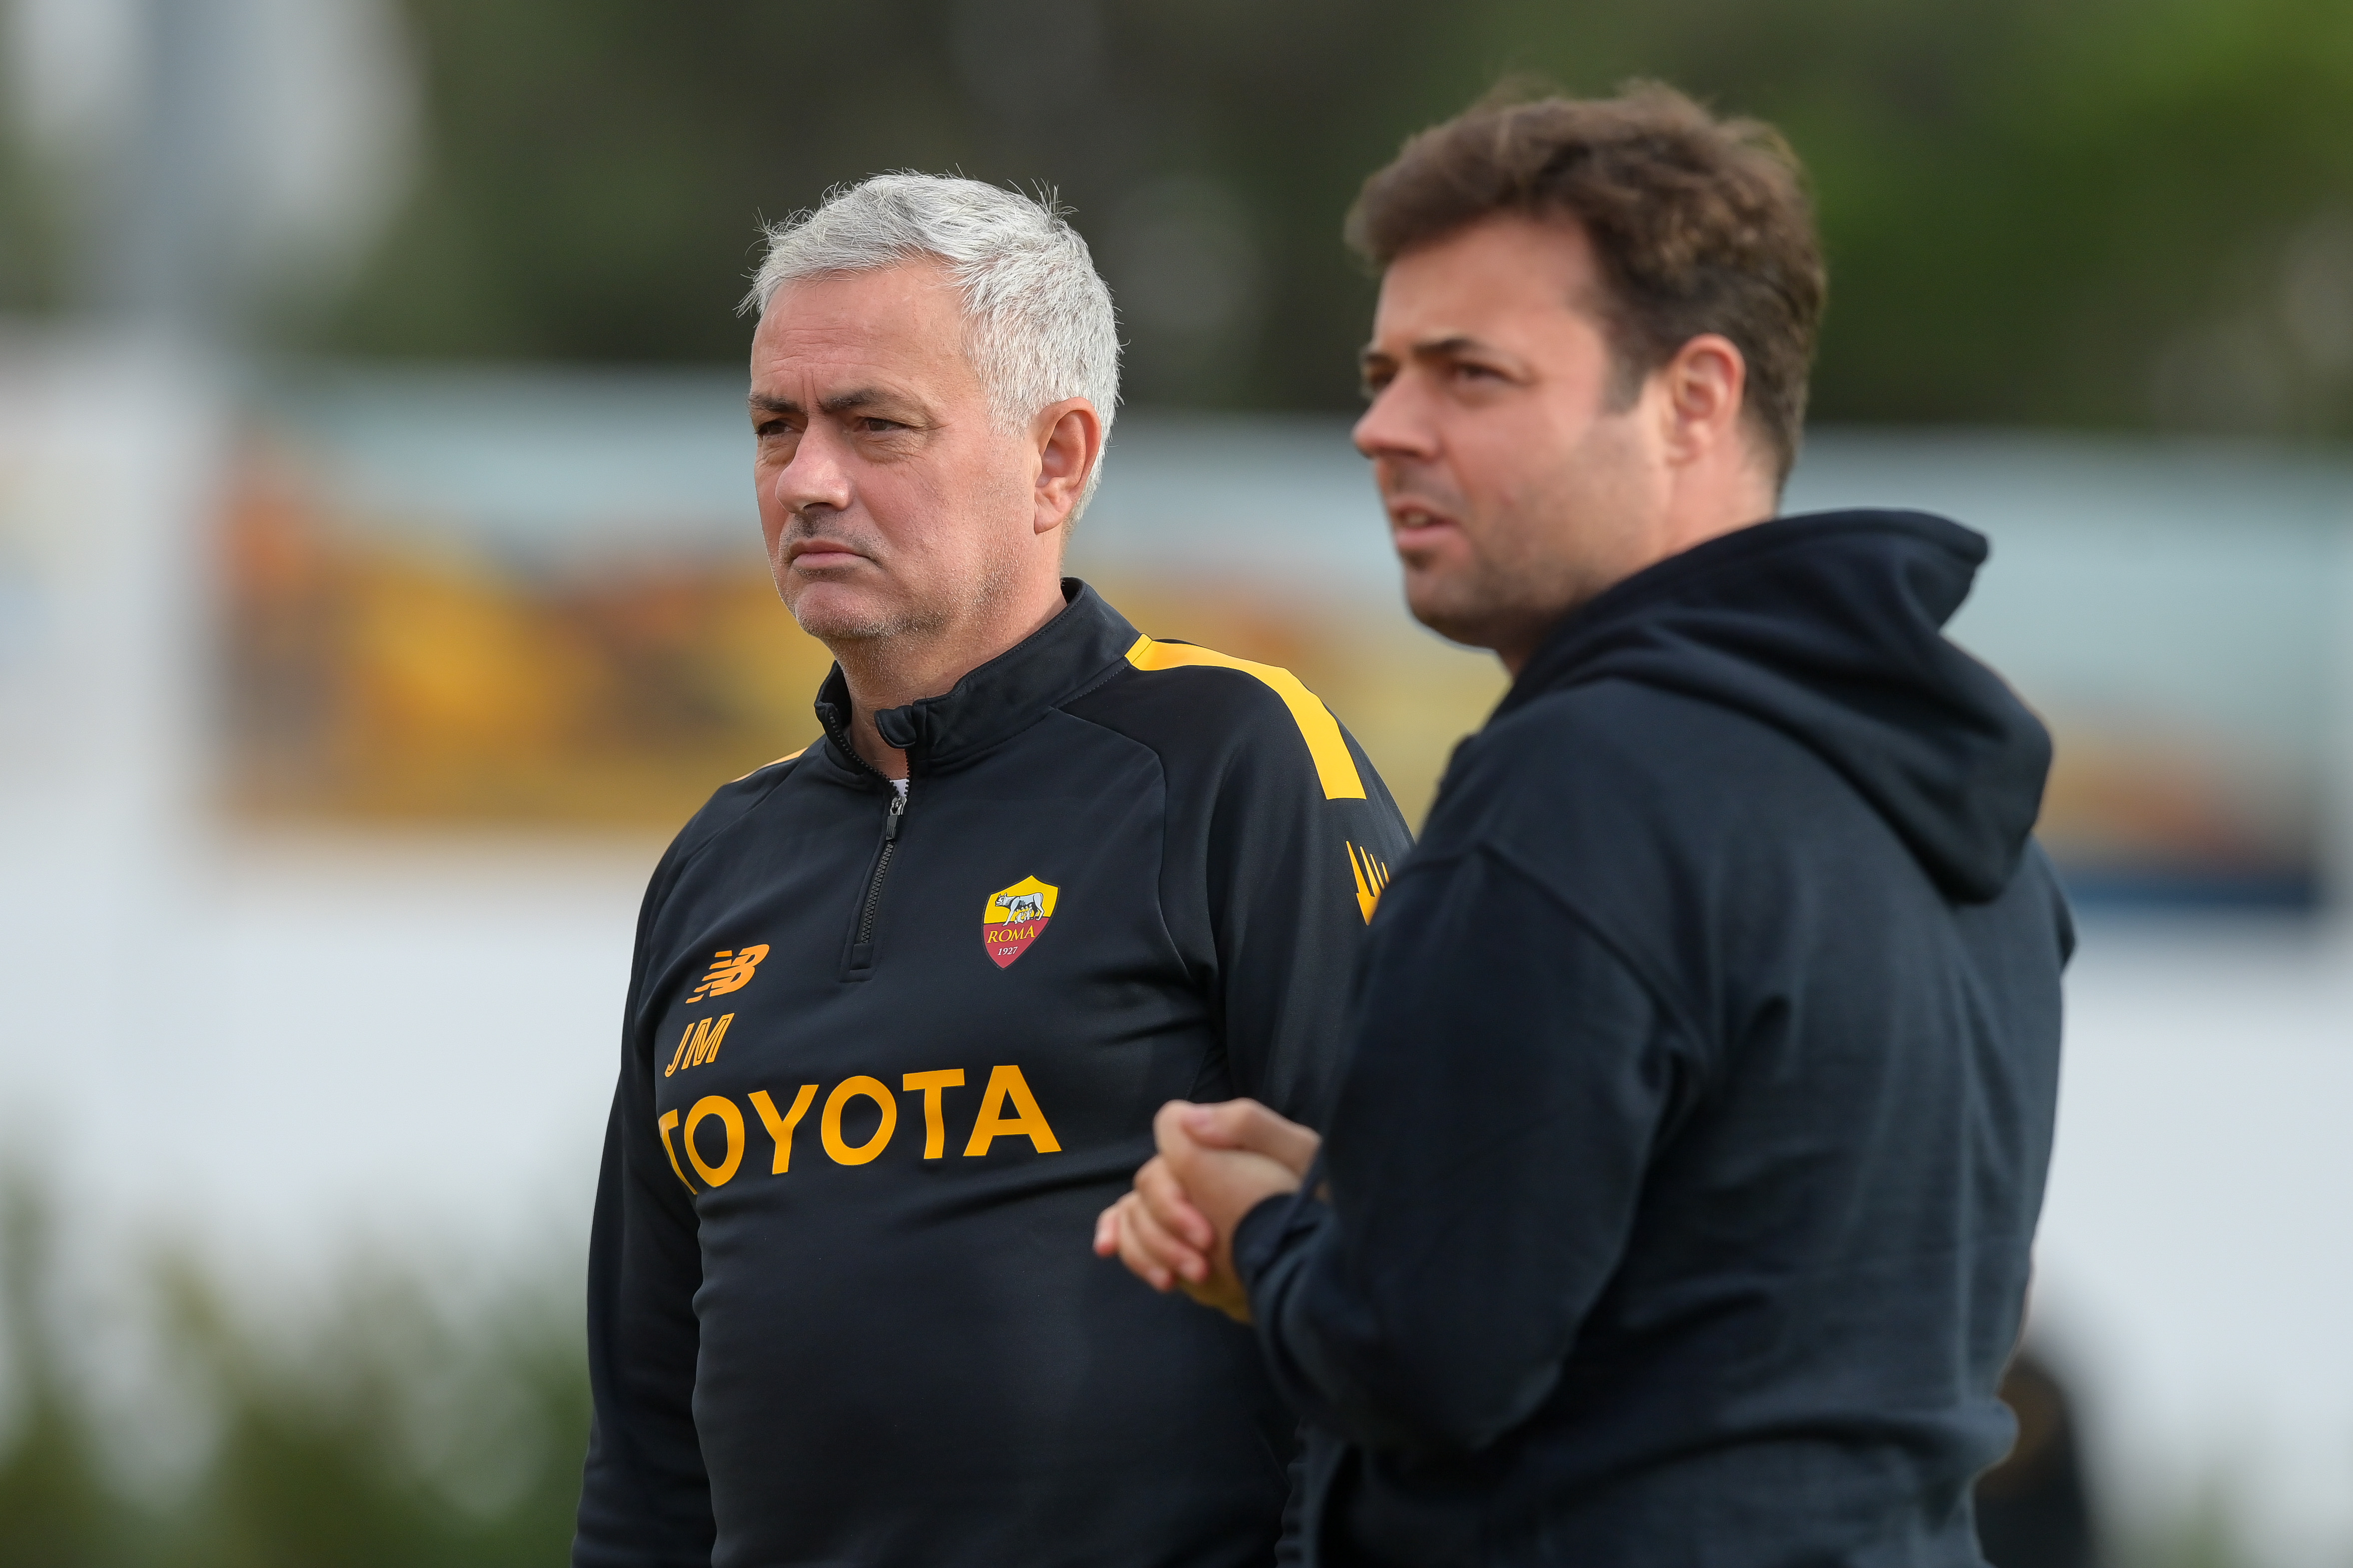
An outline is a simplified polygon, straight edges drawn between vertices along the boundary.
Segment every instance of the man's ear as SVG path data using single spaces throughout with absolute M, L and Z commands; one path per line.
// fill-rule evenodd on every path
M 1746 361 L 1739 348 L 1721 333 L 1703 333 L 1690 339 L 1656 374 L 1664 388 L 1667 450 L 1670 460 L 1680 466 L 1694 463 L 1728 443 L 1744 440 L 1742 423 L 1746 386 Z
M 1064 523 L 1077 505 L 1101 456 L 1103 443 L 1103 421 L 1092 403 L 1082 398 L 1071 398 L 1053 404 L 1040 413 L 1032 429 L 1039 445 L 1039 465 L 1036 482 L 1033 526 L 1038 534 L 1047 533 Z

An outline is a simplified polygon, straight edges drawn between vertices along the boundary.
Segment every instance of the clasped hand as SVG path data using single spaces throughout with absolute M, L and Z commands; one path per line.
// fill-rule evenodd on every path
M 1230 1242 L 1240 1221 L 1265 1198 L 1298 1190 L 1321 1142 L 1318 1134 L 1248 1099 L 1209 1105 L 1171 1100 L 1154 1118 L 1156 1155 L 1138 1171 L 1133 1190 L 1101 1214 L 1092 1245 L 1099 1257 L 1116 1256 L 1138 1277 L 1163 1293 L 1175 1289 L 1245 1323 L 1250 1320 L 1247 1294 L 1234 1270 Z

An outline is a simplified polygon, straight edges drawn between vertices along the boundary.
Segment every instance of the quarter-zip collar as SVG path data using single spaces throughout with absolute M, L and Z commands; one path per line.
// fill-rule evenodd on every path
M 969 672 L 947 693 L 876 713 L 877 729 L 885 742 L 908 754 L 911 774 L 954 772 L 1009 740 L 1052 709 L 1098 684 L 1114 671 L 1138 635 L 1133 626 L 1080 579 L 1061 581 L 1067 608 L 1021 643 Z M 853 707 L 838 663 L 822 684 L 815 707 L 835 763 L 880 784 L 881 776 L 850 748 L 849 731 Z

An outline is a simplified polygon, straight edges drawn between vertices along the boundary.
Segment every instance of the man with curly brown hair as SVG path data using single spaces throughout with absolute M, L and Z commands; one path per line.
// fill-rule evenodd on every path
M 1324 1140 L 1249 1100 L 1163 1109 L 1156 1157 L 1100 1223 L 1096 1242 L 1147 1279 L 1253 1321 L 1278 1385 L 1310 1426 L 1304 1550 L 1321 1564 L 1574 1563 L 1582 1568 L 1978 1563 L 1969 1484 L 2011 1439 L 1995 1384 L 2015 1339 L 2052 1137 L 2068 912 L 2031 834 L 2050 756 L 2045 731 L 1996 676 L 1941 635 L 1987 552 L 1983 538 L 1943 519 L 1894 510 L 1775 517 L 1797 447 L 1825 275 L 1796 163 L 1778 135 L 1652 86 L 1610 100 L 1489 104 L 1418 136 L 1364 188 L 1351 237 L 1383 272 L 1356 443 L 1374 465 L 1414 614 L 1449 637 L 1495 650 L 1514 682 L 1487 726 L 1456 752 L 1419 846 L 1374 916 L 1337 1102 Z

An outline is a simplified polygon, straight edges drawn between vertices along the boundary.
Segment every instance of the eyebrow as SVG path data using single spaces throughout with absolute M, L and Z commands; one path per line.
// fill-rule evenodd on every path
M 897 400 L 894 395 L 876 387 L 860 387 L 823 399 L 818 405 L 822 412 L 832 416 Z M 754 412 L 796 415 L 805 413 L 804 406 L 795 400 L 754 393 L 749 396 L 749 405 Z
M 1448 357 L 1468 352 L 1484 351 L 1489 346 L 1469 334 L 1455 334 L 1415 343 L 1408 349 L 1408 358 L 1423 361 Z M 1359 353 L 1360 364 L 1368 365 L 1375 363 L 1395 363 L 1395 357 L 1374 345 L 1366 345 Z

